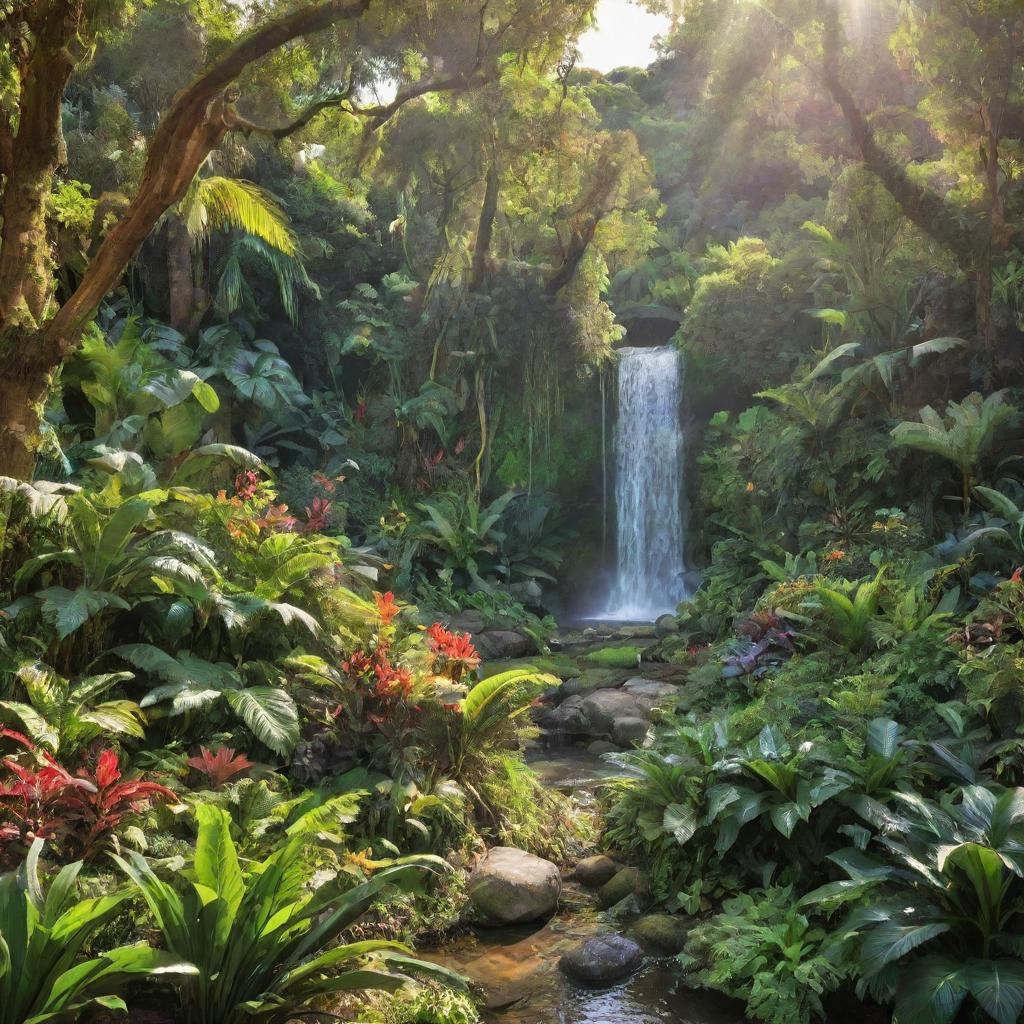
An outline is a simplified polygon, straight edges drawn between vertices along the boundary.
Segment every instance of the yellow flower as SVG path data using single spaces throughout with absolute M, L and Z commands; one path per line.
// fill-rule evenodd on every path
M 748 481 L 746 485 L 746 489 L 747 493 L 753 493 L 755 489 L 754 481 Z

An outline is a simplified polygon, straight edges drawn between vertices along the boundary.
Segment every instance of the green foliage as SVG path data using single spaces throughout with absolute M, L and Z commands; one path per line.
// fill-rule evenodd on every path
M 690 985 L 711 988 L 744 1001 L 748 1018 L 773 1024 L 804 1023 L 824 1019 L 823 997 L 838 988 L 846 972 L 827 954 L 828 931 L 813 924 L 795 907 L 793 888 L 787 887 L 751 891 L 724 901 L 721 912 L 696 926 L 689 934 L 684 952 L 678 957 Z
M 834 584 L 819 583 L 814 587 L 812 604 L 821 611 L 836 639 L 854 654 L 860 652 L 869 638 L 873 621 L 879 609 L 885 569 L 881 568 L 871 581 L 847 585 L 848 594 Z
M 120 913 L 130 891 L 121 890 L 91 899 L 76 899 L 77 878 L 82 868 L 81 861 L 63 867 L 45 891 L 39 876 L 39 860 L 44 843 L 36 839 L 19 871 L 0 875 L 0 1021 L 4 1024 L 41 1024 L 45 1021 L 77 1021 L 89 1005 L 124 1011 L 128 1009 L 121 996 L 132 979 L 151 977 L 181 979 L 196 974 L 196 967 L 172 953 L 155 950 L 144 944 L 124 946 L 97 952 L 96 935 Z M 81 957 L 90 947 L 97 954 L 89 960 Z
M 393 991 L 406 983 L 408 973 L 457 980 L 449 971 L 412 959 L 402 945 L 377 939 L 332 946 L 341 934 L 359 919 L 389 885 L 406 885 L 418 872 L 446 867 L 439 858 L 409 858 L 377 871 L 371 879 L 346 890 L 331 882 L 310 893 L 301 867 L 304 838 L 297 835 L 247 872 L 240 863 L 226 813 L 213 807 L 198 807 L 199 835 L 183 894 L 161 880 L 140 854 L 114 858 L 144 896 L 169 951 L 195 965 L 199 970 L 179 982 L 182 1019 L 188 1024 L 240 1024 L 252 1018 L 283 1022 L 324 994 L 374 988 Z

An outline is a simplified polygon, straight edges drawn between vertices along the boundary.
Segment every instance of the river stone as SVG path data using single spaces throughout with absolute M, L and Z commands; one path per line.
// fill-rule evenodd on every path
M 629 693 L 618 690 L 600 690 L 586 696 L 583 700 L 581 708 L 588 722 L 588 734 L 598 737 L 610 736 L 615 719 L 628 717 L 646 718 L 646 709 L 638 698 Z
M 646 876 L 637 867 L 623 867 L 598 890 L 598 901 L 602 908 L 610 908 L 628 897 L 646 889 Z
M 498 660 L 513 659 L 527 656 L 536 650 L 535 642 L 527 636 L 511 630 L 486 630 L 474 635 L 473 640 L 475 646 L 482 657 L 486 660 Z
M 519 849 L 510 847 L 494 847 L 477 864 L 469 878 L 468 891 L 470 902 L 486 922 L 496 924 L 514 924 L 532 921 L 554 911 L 561 891 L 561 876 L 555 864 Z
M 641 677 L 634 677 L 627 680 L 621 687 L 624 691 L 642 700 L 660 702 L 678 694 L 678 686 L 670 683 L 662 682 Z
M 612 728 L 612 740 L 621 747 L 629 747 L 642 742 L 646 737 L 650 726 L 646 719 L 634 717 L 615 718 Z
M 597 690 L 604 689 L 615 689 L 620 685 L 622 677 L 621 672 L 613 669 L 594 668 L 585 670 L 578 676 L 566 680 L 560 685 L 556 695 L 561 699 L 577 695 L 585 696 Z
M 650 914 L 642 917 L 635 921 L 630 928 L 630 934 L 646 948 L 652 952 L 667 955 L 674 955 L 682 951 L 687 939 L 690 925 L 687 919 L 667 914 Z
M 572 876 L 585 886 L 596 889 L 606 884 L 620 870 L 618 865 L 610 858 L 604 855 L 597 855 L 582 859 L 578 862 Z
M 562 971 L 577 981 L 594 985 L 609 984 L 627 977 L 640 967 L 643 961 L 643 951 L 638 943 L 622 935 L 608 934 L 596 936 L 561 957 L 559 964 Z
M 619 752 L 622 748 L 617 744 L 613 742 L 605 740 L 593 740 L 586 748 L 588 753 L 596 756 L 600 756 L 607 753 L 612 753 Z
M 572 735 L 582 735 L 587 734 L 589 727 L 589 721 L 582 707 L 584 699 L 581 695 L 569 698 L 553 708 L 544 710 L 538 717 L 538 723 L 547 730 Z
M 676 616 L 670 613 L 665 613 L 656 619 L 654 625 L 656 635 L 661 638 L 677 633 L 679 630 L 679 624 Z

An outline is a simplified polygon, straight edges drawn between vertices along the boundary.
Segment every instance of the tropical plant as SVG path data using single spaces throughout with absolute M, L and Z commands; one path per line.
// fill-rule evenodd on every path
M 96 699 L 119 684 L 135 678 L 131 672 L 107 673 L 80 678 L 73 683 L 59 675 L 53 668 L 40 662 L 28 662 L 18 666 L 15 673 L 28 701 L 0 700 L 0 712 L 17 720 L 23 730 L 33 741 L 46 747 L 53 753 L 70 756 L 99 736 L 110 734 L 143 738 L 145 717 L 141 708 L 133 701 L 122 699 L 94 703 Z
M 205 746 L 201 746 L 199 755 L 189 758 L 185 763 L 191 768 L 205 777 L 211 789 L 219 789 L 254 765 L 243 754 L 237 754 L 232 747 L 220 747 L 214 752 Z
M 46 751 L 39 751 L 24 737 L 10 730 L 1 730 L 0 735 L 20 744 L 35 761 L 26 765 L 10 757 L 1 762 L 11 777 L 0 783 L 0 842 L 7 853 L 28 847 L 35 838 L 50 840 L 65 858 L 73 856 L 93 857 L 115 837 L 128 816 L 140 812 L 158 800 L 177 800 L 173 792 L 158 784 L 142 780 L 121 780 L 118 755 L 110 749 L 101 753 L 93 770 L 82 769 L 74 776 Z
M 844 585 L 820 582 L 815 585 L 812 598 L 804 603 L 822 612 L 834 636 L 852 653 L 860 652 L 869 638 L 875 617 L 880 605 L 885 567 L 881 567 L 873 580 Z
M 182 894 L 158 877 L 144 857 L 135 853 L 114 859 L 142 892 L 170 953 L 196 965 L 198 973 L 178 979 L 183 1024 L 245 1024 L 254 1019 L 281 1023 L 306 1010 L 314 999 L 330 993 L 375 988 L 392 991 L 407 983 L 410 974 L 421 974 L 455 983 L 461 980 L 450 971 L 412 958 L 401 944 L 376 939 L 331 946 L 391 886 L 404 887 L 424 871 L 440 871 L 448 867 L 440 858 L 425 856 L 401 859 L 377 870 L 370 879 L 344 891 L 338 880 L 308 892 L 303 863 L 304 836 L 293 837 L 252 870 L 243 870 L 231 835 L 229 815 L 221 809 L 202 805 L 197 808 L 199 831 L 193 859 Z
M 115 919 L 132 892 L 124 890 L 85 900 L 75 900 L 77 879 L 83 865 L 80 861 L 63 866 L 45 891 L 39 876 L 39 860 L 45 843 L 42 838 L 35 839 L 18 871 L 0 875 L 0 1024 L 37 1024 L 79 1021 L 89 1005 L 122 1012 L 128 1009 L 120 994 L 131 980 L 149 977 L 180 978 L 197 972 L 197 968 L 169 952 L 156 950 L 143 943 L 106 950 L 89 959 L 80 959 L 85 950 L 94 944 L 98 932 Z
M 126 499 L 109 511 L 83 492 L 65 497 L 66 515 L 63 524 L 68 546 L 49 545 L 24 563 L 15 576 L 15 590 L 23 591 L 42 573 L 62 581 L 34 591 L 8 608 L 8 614 L 23 614 L 27 603 L 36 605 L 61 642 L 89 623 L 86 645 L 91 649 L 101 644 L 107 623 L 114 614 L 175 594 L 198 600 L 210 596 L 204 575 L 213 571 L 214 553 L 194 537 L 171 529 L 146 529 L 154 519 L 153 502 L 139 497 Z
M 823 886 L 807 895 L 799 905 L 830 910 L 852 901 L 865 904 L 854 908 L 840 926 L 836 939 L 858 973 L 858 993 L 868 993 L 882 1002 L 894 1001 L 898 1019 L 933 1024 L 951 1024 L 968 998 L 999 1024 L 1013 1024 L 1024 1010 L 1024 965 L 1018 936 L 1024 912 L 1024 791 L 971 785 L 963 788 L 961 801 L 934 803 L 912 792 L 894 794 L 899 813 L 891 820 L 889 834 L 876 838 L 881 857 L 850 848 L 829 855 L 849 878 Z
M 829 934 L 797 909 L 792 886 L 743 893 L 724 902 L 720 913 L 696 926 L 689 934 L 684 952 L 678 957 L 690 984 L 714 989 L 746 1002 L 746 1017 L 771 1024 L 807 1023 L 824 1018 L 823 997 L 840 986 L 846 969 L 829 957 L 826 942 Z
M 972 491 L 979 481 L 985 459 L 993 453 L 1001 430 L 1018 417 L 1018 411 L 1007 403 L 1004 391 L 997 391 L 983 398 L 977 392 L 966 397 L 962 403 L 948 402 L 945 418 L 928 405 L 920 410 L 921 423 L 903 421 L 891 430 L 894 444 L 911 447 L 937 455 L 955 464 L 961 475 L 961 501 L 965 521 L 970 512 Z
M 172 717 L 199 711 L 223 700 L 260 742 L 280 756 L 287 756 L 294 748 L 299 736 L 298 712 L 294 700 L 283 686 L 283 674 L 268 663 L 244 663 L 239 670 L 226 663 L 209 661 L 186 651 L 175 656 L 151 644 L 126 644 L 111 651 L 143 671 L 164 681 L 149 691 L 139 704 L 144 709 L 152 709 L 151 715 L 163 712 Z M 245 675 L 250 674 L 258 680 L 254 685 L 247 682 Z

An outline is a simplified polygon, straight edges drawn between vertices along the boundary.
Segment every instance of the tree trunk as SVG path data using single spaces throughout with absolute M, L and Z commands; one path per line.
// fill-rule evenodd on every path
M 192 320 L 195 303 L 195 290 L 193 281 L 191 240 L 184 223 L 179 216 L 172 216 L 167 223 L 166 236 L 166 261 L 169 296 L 169 317 L 171 326 L 183 334 L 187 334 Z
M 484 197 L 480 214 L 473 256 L 469 290 L 476 292 L 480 290 L 484 282 L 487 260 L 491 245 L 494 223 L 498 207 L 500 178 L 497 154 L 495 153 L 487 171 Z

